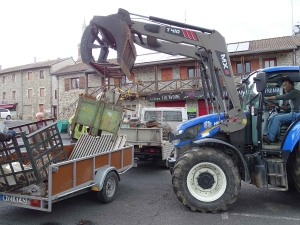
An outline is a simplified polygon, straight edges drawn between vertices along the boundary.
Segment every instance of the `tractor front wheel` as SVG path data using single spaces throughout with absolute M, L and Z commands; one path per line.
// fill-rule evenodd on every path
M 195 148 L 188 151 L 177 160 L 173 169 L 173 175 L 172 182 L 174 191 L 180 201 L 187 207 L 194 211 L 209 212 L 216 213 L 227 209 L 229 205 L 236 201 L 240 189 L 241 181 L 238 169 L 231 158 L 223 152 L 210 147 L 204 146 Z

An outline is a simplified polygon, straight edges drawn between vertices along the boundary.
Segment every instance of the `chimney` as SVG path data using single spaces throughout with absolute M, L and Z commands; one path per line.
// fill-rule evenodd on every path
M 34 57 L 34 64 L 36 64 L 36 57 Z
M 2 70 L 2 65 L 0 65 L 0 70 Z

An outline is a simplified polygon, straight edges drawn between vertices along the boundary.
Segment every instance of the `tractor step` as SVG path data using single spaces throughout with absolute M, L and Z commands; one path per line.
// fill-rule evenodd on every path
M 288 185 L 286 167 L 286 163 L 283 159 L 279 159 L 273 158 L 275 159 L 268 159 L 266 160 L 268 169 L 267 168 L 268 174 L 268 189 L 270 190 L 283 191 L 287 191 L 288 189 Z

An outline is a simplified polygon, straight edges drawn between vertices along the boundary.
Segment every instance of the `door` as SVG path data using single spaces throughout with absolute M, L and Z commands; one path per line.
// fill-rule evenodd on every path
M 205 100 L 203 99 L 199 99 L 198 102 L 198 110 L 199 116 L 206 115 L 207 113 L 206 109 Z

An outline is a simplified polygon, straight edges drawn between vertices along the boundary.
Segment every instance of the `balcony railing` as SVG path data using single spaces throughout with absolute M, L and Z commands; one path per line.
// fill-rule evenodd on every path
M 161 81 L 163 80 L 151 81 L 139 81 L 129 84 L 113 85 L 107 86 L 110 88 L 108 89 L 113 89 L 117 87 L 120 87 L 123 91 L 127 91 L 129 88 L 131 92 L 137 92 L 141 96 L 146 96 L 150 94 L 157 93 L 173 93 L 187 91 L 200 90 L 202 89 L 202 85 L 201 81 L 199 77 L 193 77 L 195 78 L 177 79 L 169 80 Z M 241 77 L 239 76 L 235 76 L 235 82 L 237 85 L 241 83 Z
M 184 91 L 197 90 L 202 88 L 201 82 L 199 82 L 199 77 L 195 77 L 195 78 L 180 79 L 176 79 L 163 81 L 160 80 L 156 81 L 140 81 L 130 84 L 124 84 L 120 86 L 121 89 L 125 91 L 129 89 L 130 88 L 132 92 L 136 92 L 140 95 L 142 96 L 151 94 L 156 93 L 162 93 L 179 92 Z M 116 87 L 118 87 L 118 85 L 110 85 L 110 89 L 112 89 Z

